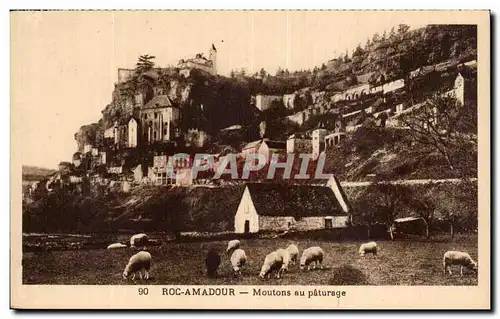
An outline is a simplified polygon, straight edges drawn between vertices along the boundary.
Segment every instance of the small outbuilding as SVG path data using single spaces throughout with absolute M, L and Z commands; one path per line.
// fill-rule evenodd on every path
M 301 185 L 290 185 L 279 183 L 247 183 L 234 218 L 234 228 L 236 233 L 254 233 L 262 231 L 278 231 L 295 230 L 300 231 L 347 227 L 351 215 L 346 207 L 340 203 L 344 200 L 337 198 L 338 196 L 331 187 L 325 186 Z
M 394 220 L 392 227 L 393 232 L 396 234 L 419 235 L 425 235 L 426 224 L 424 219 L 420 217 L 414 217 L 410 216 L 410 217 L 399 218 Z

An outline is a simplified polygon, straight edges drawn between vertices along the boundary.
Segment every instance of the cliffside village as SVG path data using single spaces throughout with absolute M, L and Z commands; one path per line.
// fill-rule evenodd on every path
M 203 131 L 193 130 L 182 132 L 176 126 L 183 110 L 173 103 L 163 88 L 158 87 L 153 89 L 154 95 L 148 97 L 141 93 L 136 93 L 133 108 L 136 112 L 125 120 L 114 122 L 112 126 L 105 128 L 104 141 L 114 149 L 111 153 L 107 150 L 88 143 L 79 148 L 73 155 L 71 164 L 62 162 L 58 172 L 51 176 L 44 186 L 49 192 L 58 186 L 69 185 L 81 192 L 88 193 L 97 185 L 105 185 L 109 188 L 117 188 L 127 193 L 134 184 L 172 185 L 185 186 L 201 183 L 201 181 L 192 179 L 191 172 L 194 162 L 185 159 L 174 162 L 174 171 L 186 173 L 184 179 L 176 180 L 168 177 L 166 172 L 170 154 L 155 154 L 147 167 L 137 161 L 112 156 L 121 152 L 132 151 L 140 146 L 147 147 L 157 142 L 175 142 L 181 133 L 188 137 L 188 142 L 195 146 L 202 147 L 207 137 Z M 418 111 L 420 104 L 408 105 L 404 99 L 406 84 L 402 78 L 387 82 L 382 78 L 378 79 L 376 85 L 369 84 L 368 80 L 373 74 L 365 74 L 357 77 L 358 84 L 340 92 L 312 90 L 308 88 L 289 93 L 277 95 L 267 95 L 259 94 L 252 96 L 251 105 L 261 111 L 265 111 L 277 102 L 282 103 L 289 111 L 294 109 L 294 100 L 306 91 L 310 93 L 313 102 L 303 110 L 287 117 L 289 121 L 301 126 L 313 116 L 321 114 L 336 114 L 338 119 L 331 128 L 320 126 L 303 133 L 292 134 L 287 140 L 271 140 L 264 138 L 250 142 L 238 150 L 226 145 L 219 145 L 219 152 L 212 154 L 217 168 L 227 153 L 237 153 L 239 158 L 243 159 L 249 154 L 262 154 L 268 162 L 274 153 L 310 153 L 316 160 L 320 154 L 340 145 L 348 133 L 356 130 L 369 118 L 373 119 L 378 126 L 405 129 L 399 119 L 401 115 Z M 478 88 L 470 86 L 476 73 L 476 60 L 457 65 L 468 70 L 465 74 L 459 71 L 452 83 L 448 83 L 444 94 L 453 95 L 463 105 Z M 189 78 L 191 70 L 196 68 L 211 74 L 217 74 L 216 64 L 217 50 L 212 44 L 209 60 L 199 54 L 194 58 L 180 60 L 178 67 L 181 75 Z M 410 79 L 415 81 L 436 70 L 443 72 L 452 66 L 447 62 L 436 65 L 423 67 L 413 71 L 409 75 Z M 134 70 L 118 69 L 118 82 L 126 81 Z M 240 129 L 238 124 L 221 130 L 228 131 Z M 384 102 L 377 105 L 376 100 Z M 36 184 L 32 189 L 42 185 Z

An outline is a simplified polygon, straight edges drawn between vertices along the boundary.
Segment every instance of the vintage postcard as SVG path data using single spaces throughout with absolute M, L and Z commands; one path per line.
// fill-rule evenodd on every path
M 288 11 L 11 11 L 11 308 L 20 309 L 490 309 L 490 11 Z

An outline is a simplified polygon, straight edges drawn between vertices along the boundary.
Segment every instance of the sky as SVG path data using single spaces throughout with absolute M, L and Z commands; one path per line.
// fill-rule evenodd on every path
M 58 162 L 70 160 L 77 147 L 74 135 L 81 126 L 98 121 L 105 106 L 110 103 L 118 68 L 133 68 L 139 56 L 143 54 L 153 55 L 157 66 L 176 65 L 179 60 L 200 53 L 208 57 L 212 42 L 218 50 L 217 65 L 218 73 L 227 76 L 232 69 L 244 68 L 251 74 L 263 68 L 273 75 L 278 67 L 287 68 L 291 71 L 298 69 L 310 69 L 355 48 L 359 44 L 363 44 L 376 33 L 382 33 L 401 23 L 409 24 L 412 29 L 424 26 L 418 19 L 409 20 L 389 12 L 286 12 L 282 11 L 188 12 L 151 11 L 147 12 L 127 11 L 117 12 L 107 11 L 75 12 L 19 12 L 11 14 L 11 109 L 14 114 L 12 128 L 24 142 L 17 147 L 23 165 L 32 165 L 56 169 Z

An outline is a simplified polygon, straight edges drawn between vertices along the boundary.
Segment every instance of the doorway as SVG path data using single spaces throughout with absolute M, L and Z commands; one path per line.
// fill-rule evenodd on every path
M 332 228 L 332 220 L 333 219 L 327 218 L 323 221 L 325 221 L 325 228 L 328 229 Z
M 250 222 L 249 220 L 245 220 L 244 229 L 244 233 L 249 233 L 250 229 Z

